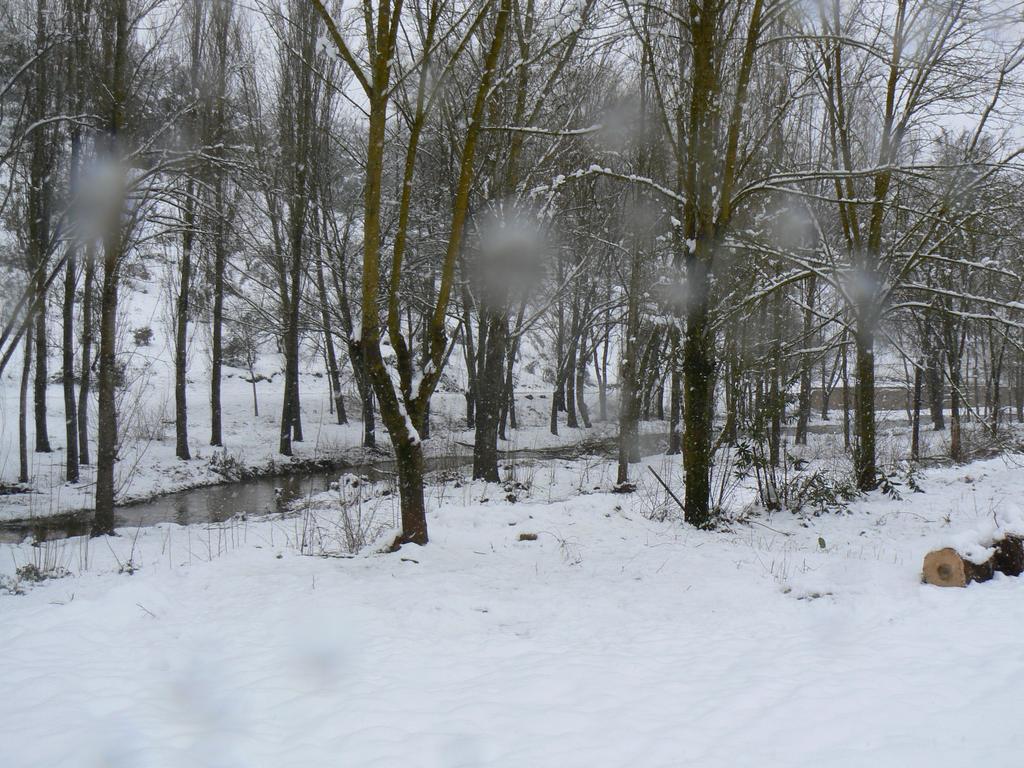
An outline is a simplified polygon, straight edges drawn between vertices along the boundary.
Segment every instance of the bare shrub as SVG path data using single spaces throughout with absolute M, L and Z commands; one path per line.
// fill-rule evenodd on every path
M 298 537 L 298 547 L 303 554 L 318 556 L 339 556 L 354 555 L 381 539 L 384 534 L 396 526 L 396 506 L 397 490 L 393 480 L 373 482 L 352 474 L 345 474 L 330 492 L 305 501 L 301 511 L 301 527 Z

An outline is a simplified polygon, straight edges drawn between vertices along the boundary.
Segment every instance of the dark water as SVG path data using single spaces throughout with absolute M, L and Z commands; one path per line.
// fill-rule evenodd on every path
M 184 524 L 224 521 L 237 514 L 264 514 L 278 510 L 280 504 L 326 489 L 332 480 L 336 480 L 339 472 L 316 471 L 310 474 L 263 477 L 226 484 L 196 488 L 168 494 L 140 503 L 118 506 L 115 511 L 115 524 L 117 528 L 147 526 L 165 522 Z M 92 516 L 88 511 L 73 514 L 0 524 L 0 542 L 18 542 L 29 536 L 38 541 L 88 534 L 91 528 Z
M 326 490 L 344 473 L 352 473 L 371 480 L 382 480 L 394 475 L 394 466 L 392 460 L 382 459 L 364 464 L 343 464 L 282 475 L 265 476 L 174 492 L 141 502 L 117 506 L 115 510 L 115 527 L 120 528 L 134 528 L 168 522 L 183 525 L 201 523 L 221 522 L 236 516 L 256 516 L 281 511 L 291 502 Z M 36 542 L 88 534 L 92 524 L 92 512 L 83 511 L 64 515 L 0 523 L 0 542 L 20 542 L 30 535 Z M 446 457 L 428 462 L 428 469 L 434 471 L 461 465 L 472 459 L 463 457 Z
M 340 462 L 330 468 L 310 470 L 286 475 L 260 477 L 212 486 L 201 487 L 163 495 L 144 502 L 120 506 L 115 511 L 115 525 L 119 528 L 133 528 L 169 522 L 182 525 L 225 521 L 237 515 L 254 516 L 280 511 L 290 502 L 326 490 L 345 472 L 373 480 L 380 480 L 395 476 L 395 465 L 392 459 L 381 458 L 359 463 Z M 0 542 L 17 543 L 31 536 L 36 542 L 89 534 L 93 515 L 87 511 L 73 514 L 0 523 Z M 612 455 L 616 445 L 615 438 L 601 438 L 561 448 L 521 450 L 502 454 L 503 461 L 572 458 L 584 455 Z M 468 452 L 464 454 L 427 457 L 426 472 L 462 470 L 472 464 L 472 457 Z M 642 452 L 653 453 L 666 435 L 644 435 L 641 439 Z

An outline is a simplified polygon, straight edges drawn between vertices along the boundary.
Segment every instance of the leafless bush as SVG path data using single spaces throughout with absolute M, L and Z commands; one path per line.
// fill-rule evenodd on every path
M 304 554 L 318 556 L 336 556 L 355 555 L 380 539 L 385 532 L 396 527 L 396 488 L 393 480 L 372 483 L 355 475 L 345 474 L 329 493 L 307 500 L 302 507 L 301 524 L 297 541 L 299 550 Z

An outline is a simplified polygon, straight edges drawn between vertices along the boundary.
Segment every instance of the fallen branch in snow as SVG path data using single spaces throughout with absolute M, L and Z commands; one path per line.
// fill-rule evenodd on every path
M 685 511 L 685 508 L 683 504 L 666 483 L 654 469 L 654 468 L 648 465 L 650 471 L 665 490 L 677 504 L 680 508 Z

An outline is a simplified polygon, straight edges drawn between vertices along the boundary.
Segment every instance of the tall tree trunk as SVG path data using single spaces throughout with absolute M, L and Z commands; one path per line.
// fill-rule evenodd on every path
M 1002 401 L 1001 383 L 1003 364 L 1006 346 L 1006 339 L 1004 338 L 998 351 L 993 348 L 991 364 L 992 392 L 991 430 L 994 437 L 998 434 Z
M 707 527 L 712 522 L 710 506 L 711 490 L 713 387 L 714 368 L 713 345 L 707 310 L 700 302 L 695 302 L 688 312 L 683 347 L 684 404 L 683 409 L 683 460 L 685 484 L 684 515 L 687 522 L 698 528 Z
M 121 232 L 109 234 L 104 245 L 104 272 L 101 291 L 99 369 L 98 378 L 98 416 L 95 512 L 93 535 L 113 534 L 115 497 L 114 472 L 117 455 L 117 424 L 116 401 L 117 366 L 116 351 L 117 332 L 116 323 L 118 304 L 118 262 L 121 257 Z
M 477 362 L 472 321 L 471 299 L 468 288 L 464 281 L 461 292 L 462 298 L 462 313 L 463 321 L 461 331 L 464 347 L 464 353 L 467 375 L 467 387 L 464 394 L 466 407 L 466 429 L 475 429 L 476 370 Z
M 326 286 L 323 269 L 323 263 L 318 252 L 316 271 L 317 284 L 320 301 L 320 307 L 328 369 L 337 420 L 338 425 L 347 424 L 347 418 L 341 386 L 340 372 L 334 343 L 328 306 Z
M 175 418 L 176 456 L 183 461 L 191 458 L 188 443 L 187 412 L 187 351 L 193 244 L 195 239 L 196 202 L 195 197 L 198 191 L 195 179 L 190 175 L 186 180 L 184 198 L 182 202 L 182 242 L 179 275 L 179 290 L 176 303 L 175 352 Z M 200 0 L 194 0 L 192 6 L 191 31 L 188 39 L 190 51 L 190 83 L 192 95 L 197 96 L 201 93 L 200 72 L 202 45 L 203 8 Z M 199 116 L 193 106 L 185 117 L 190 142 L 197 142 L 200 134 L 204 132 Z
M 1018 354 L 1017 367 L 1017 385 L 1014 389 L 1015 403 L 1014 403 L 1017 410 L 1017 424 L 1024 424 L 1024 362 L 1020 358 L 1020 354 Z
M 781 383 L 784 376 L 782 368 L 783 364 L 782 347 L 782 320 L 783 308 L 781 291 L 776 291 L 772 308 L 773 321 L 772 326 L 773 341 L 772 346 L 772 364 L 770 372 L 771 379 L 770 386 L 770 413 L 771 417 L 770 430 L 770 454 L 769 459 L 771 467 L 779 467 L 781 460 L 781 430 L 785 404 L 785 393 Z
M 795 438 L 795 443 L 799 445 L 807 445 L 808 428 L 811 412 L 811 397 L 813 356 L 806 352 L 802 357 L 800 388 L 798 399 L 798 414 Z M 812 274 L 808 281 L 807 293 L 803 321 L 803 345 L 810 345 L 813 328 L 815 299 L 816 295 L 816 275 Z M 825 383 L 822 379 L 822 387 L 824 391 Z
M 577 407 L 583 427 L 588 429 L 592 427 L 588 408 L 585 401 L 585 379 L 587 358 L 588 356 L 585 352 L 585 344 L 582 337 L 579 343 L 580 347 L 578 351 L 575 375 L 575 381 L 576 403 Z
M 39 305 L 35 318 L 35 339 L 34 350 L 36 355 L 33 388 L 35 435 L 35 452 L 48 453 L 52 451 L 48 435 L 46 399 L 46 390 L 48 382 L 47 356 L 46 319 L 46 303 L 43 299 Z M 40 288 L 45 292 L 45 285 Z
M 920 459 L 920 422 L 923 382 L 923 372 L 925 364 L 923 359 L 915 362 L 914 369 L 913 397 L 912 406 L 912 427 L 911 456 L 912 460 L 917 461 Z
M 594 365 L 599 389 L 598 393 L 599 401 L 599 421 L 604 422 L 608 420 L 607 400 L 607 365 L 608 349 L 610 341 L 609 334 L 606 332 L 602 344 L 602 356 L 599 362 L 597 346 L 595 343 L 594 352 Z
M 175 333 L 175 413 L 176 457 L 184 461 L 191 458 L 188 443 L 187 414 L 187 361 L 188 323 L 194 229 L 194 200 L 195 186 L 191 178 L 186 185 L 186 193 L 184 202 L 182 244 L 179 277 L 179 289 L 176 302 Z
M 640 320 L 640 296 L 642 276 L 643 252 L 639 243 L 635 242 L 632 248 L 630 276 L 627 298 L 627 311 L 623 343 L 624 349 L 618 379 L 620 397 L 619 406 L 619 429 L 617 473 L 617 485 L 621 486 L 628 482 L 628 465 L 637 461 L 638 425 L 639 406 L 637 388 L 637 348 Z
M 223 357 L 223 322 L 226 255 L 222 237 L 216 237 L 214 246 L 213 303 L 211 323 L 211 370 L 210 389 L 211 423 L 210 446 L 223 446 L 221 392 Z
M 557 412 L 565 411 L 565 394 L 563 370 L 564 364 L 565 329 L 563 304 L 559 300 L 558 307 L 556 340 L 555 355 L 555 388 L 553 394 L 553 408 Z M 552 425 L 552 434 L 557 434 L 557 420 Z
M 295 326 L 296 335 L 292 333 L 291 311 L 285 312 L 288 318 L 284 338 L 285 369 L 284 376 L 284 388 L 282 400 L 282 411 L 280 423 L 280 432 L 279 453 L 289 457 L 293 455 L 292 443 L 294 434 L 294 420 L 293 411 L 295 400 L 293 389 L 297 376 L 293 375 L 293 367 L 297 370 L 298 355 L 297 346 L 297 326 Z
M 503 309 L 485 311 L 482 306 L 481 323 L 487 324 L 486 345 L 479 353 L 482 357 L 482 370 L 477 380 L 476 421 L 474 447 L 473 478 L 495 482 L 499 480 L 497 464 L 497 435 L 502 400 L 505 395 L 504 380 L 504 363 L 507 352 L 508 334 L 508 317 Z
M 19 435 L 19 474 L 18 478 L 20 483 L 28 483 L 30 478 L 27 427 L 27 409 L 28 391 L 31 372 L 32 356 L 32 333 L 25 332 L 23 340 L 24 350 L 19 392 L 18 437 Z
M 290 295 L 287 307 L 287 316 L 285 336 L 286 378 L 282 416 L 280 453 L 292 456 L 292 442 L 299 442 L 303 441 L 299 389 L 299 338 L 302 262 L 302 229 L 304 225 L 304 218 L 298 219 L 298 214 L 294 212 L 292 224 L 291 259 L 289 287 Z
M 100 339 L 98 385 L 98 413 L 95 515 L 92 533 L 97 535 L 114 534 L 114 505 L 115 499 L 114 472 L 117 455 L 117 423 L 116 402 L 117 364 L 116 355 L 119 270 L 125 247 L 122 217 L 124 201 L 123 191 L 119 191 L 116 205 L 112 206 L 111 217 L 107 222 L 103 245 L 104 263 L 100 310 Z M 120 133 L 122 129 L 127 102 L 128 54 L 130 32 L 129 25 L 128 0 L 111 0 L 104 7 L 100 26 L 104 31 L 104 51 L 109 64 L 109 82 L 105 84 L 110 93 L 111 109 L 107 124 L 107 159 L 116 165 L 121 163 Z
M 952 382 L 950 395 L 951 405 L 950 428 L 950 458 L 956 461 L 961 461 L 963 457 L 961 428 L 960 405 L 961 400 L 960 393 L 960 377 L 958 373 L 953 375 L 954 381 Z
M 373 388 L 362 352 L 360 342 L 350 338 L 347 347 L 355 381 L 360 398 L 361 412 L 361 418 L 363 426 L 363 434 L 362 447 L 369 449 L 376 448 L 376 420 Z
M 65 439 L 66 443 L 65 472 L 67 482 L 76 484 L 79 480 L 79 438 L 74 366 L 74 311 L 75 295 L 78 276 L 77 265 L 78 242 L 69 242 L 65 275 L 62 320 L 62 379 L 65 419 Z M 69 172 L 69 189 L 71 198 L 75 199 L 78 194 L 81 146 L 81 132 L 75 127 L 70 134 L 71 152 Z M 70 58 L 72 83 L 77 84 L 80 78 L 79 66 L 80 60 L 76 54 Z M 79 98 L 76 105 L 80 107 L 83 100 Z M 81 88 L 76 85 L 76 90 L 81 92 Z
M 90 464 L 90 456 L 88 434 L 88 402 L 90 393 L 93 337 L 93 298 L 95 278 L 95 244 L 91 241 L 86 244 L 86 260 L 83 287 L 81 347 L 81 376 L 78 396 L 77 419 L 79 454 L 80 465 Z
M 565 397 L 565 404 L 567 415 L 567 427 L 572 428 L 578 428 L 579 424 L 577 416 L 576 397 L 576 372 L 579 332 L 579 296 L 574 296 L 571 318 L 569 348 L 567 358 L 564 365 Z
M 835 380 L 835 369 L 833 369 L 832 376 L 827 376 L 826 362 L 823 355 L 821 362 L 821 394 L 822 398 L 821 411 L 821 417 L 823 421 L 828 421 L 830 417 L 830 400 Z
M 848 452 L 851 447 L 851 409 L 848 365 L 848 344 L 844 341 L 842 349 L 842 370 L 841 374 L 842 382 L 843 431 L 844 439 L 844 447 Z
M 960 405 L 962 400 L 962 362 L 963 336 L 958 340 L 956 331 L 953 322 L 947 319 L 947 349 L 946 356 L 949 372 L 951 409 L 950 418 L 950 458 L 956 461 L 961 461 L 963 457 L 961 413 Z
M 376 440 L 375 411 L 374 396 L 372 386 L 364 372 L 360 374 L 363 382 L 361 390 L 361 413 L 363 425 L 363 447 L 371 449 L 376 448 Z
M 401 522 L 402 528 L 401 541 L 412 543 L 425 544 L 428 538 L 424 492 L 424 461 L 422 445 L 419 441 L 398 440 L 393 442 L 396 457 L 401 505 Z
M 74 326 L 73 322 L 75 290 L 77 279 L 77 260 L 73 245 L 69 245 L 65 277 L 63 308 L 62 339 L 62 381 L 64 402 L 66 446 L 65 467 L 65 480 L 70 483 L 77 483 L 79 479 L 79 459 L 74 364 Z
M 682 434 L 681 430 L 683 386 L 681 373 L 680 348 L 680 335 L 678 327 L 674 323 L 670 330 L 670 398 L 669 421 L 669 441 L 667 453 L 671 455 L 678 455 L 682 449 Z
M 874 332 L 863 320 L 859 320 L 856 335 L 856 370 L 857 378 L 855 415 L 857 443 L 854 455 L 854 469 L 857 486 L 862 491 L 874 490 L 878 484 L 878 476 L 876 464 L 875 386 L 874 347 Z
M 222 422 L 221 386 L 223 351 L 223 329 L 224 285 L 228 251 L 227 232 L 233 208 L 226 200 L 226 182 L 223 161 L 227 124 L 226 109 L 227 79 L 229 75 L 229 45 L 234 9 L 234 0 L 221 0 L 211 6 L 214 48 L 211 54 L 211 63 L 215 70 L 213 91 L 209 105 L 210 123 L 206 127 L 206 141 L 213 145 L 210 150 L 216 159 L 211 170 L 213 191 L 213 251 L 214 255 L 213 298 L 213 309 L 211 321 L 211 372 L 210 389 L 211 423 L 210 442 L 214 447 L 223 445 Z M 256 406 L 255 379 L 252 384 L 254 393 L 254 410 Z
M 934 431 L 941 431 L 945 429 L 944 403 L 945 398 L 944 393 L 941 350 L 935 345 L 927 356 L 927 386 L 931 420 Z
M 29 244 L 35 278 L 35 297 L 37 309 L 34 318 L 35 375 L 33 385 L 35 450 L 44 453 L 51 452 L 47 423 L 46 392 L 48 373 L 47 361 L 48 347 L 46 329 L 47 264 L 51 243 L 50 219 L 53 181 L 51 177 L 53 148 L 57 142 L 57 137 L 48 131 L 45 125 L 38 125 L 32 134 L 27 208 Z M 48 56 L 42 55 L 48 46 L 47 25 L 50 17 L 44 0 L 36 0 L 36 49 L 39 53 L 33 68 L 32 119 L 42 121 L 47 117 L 50 91 L 48 72 Z

